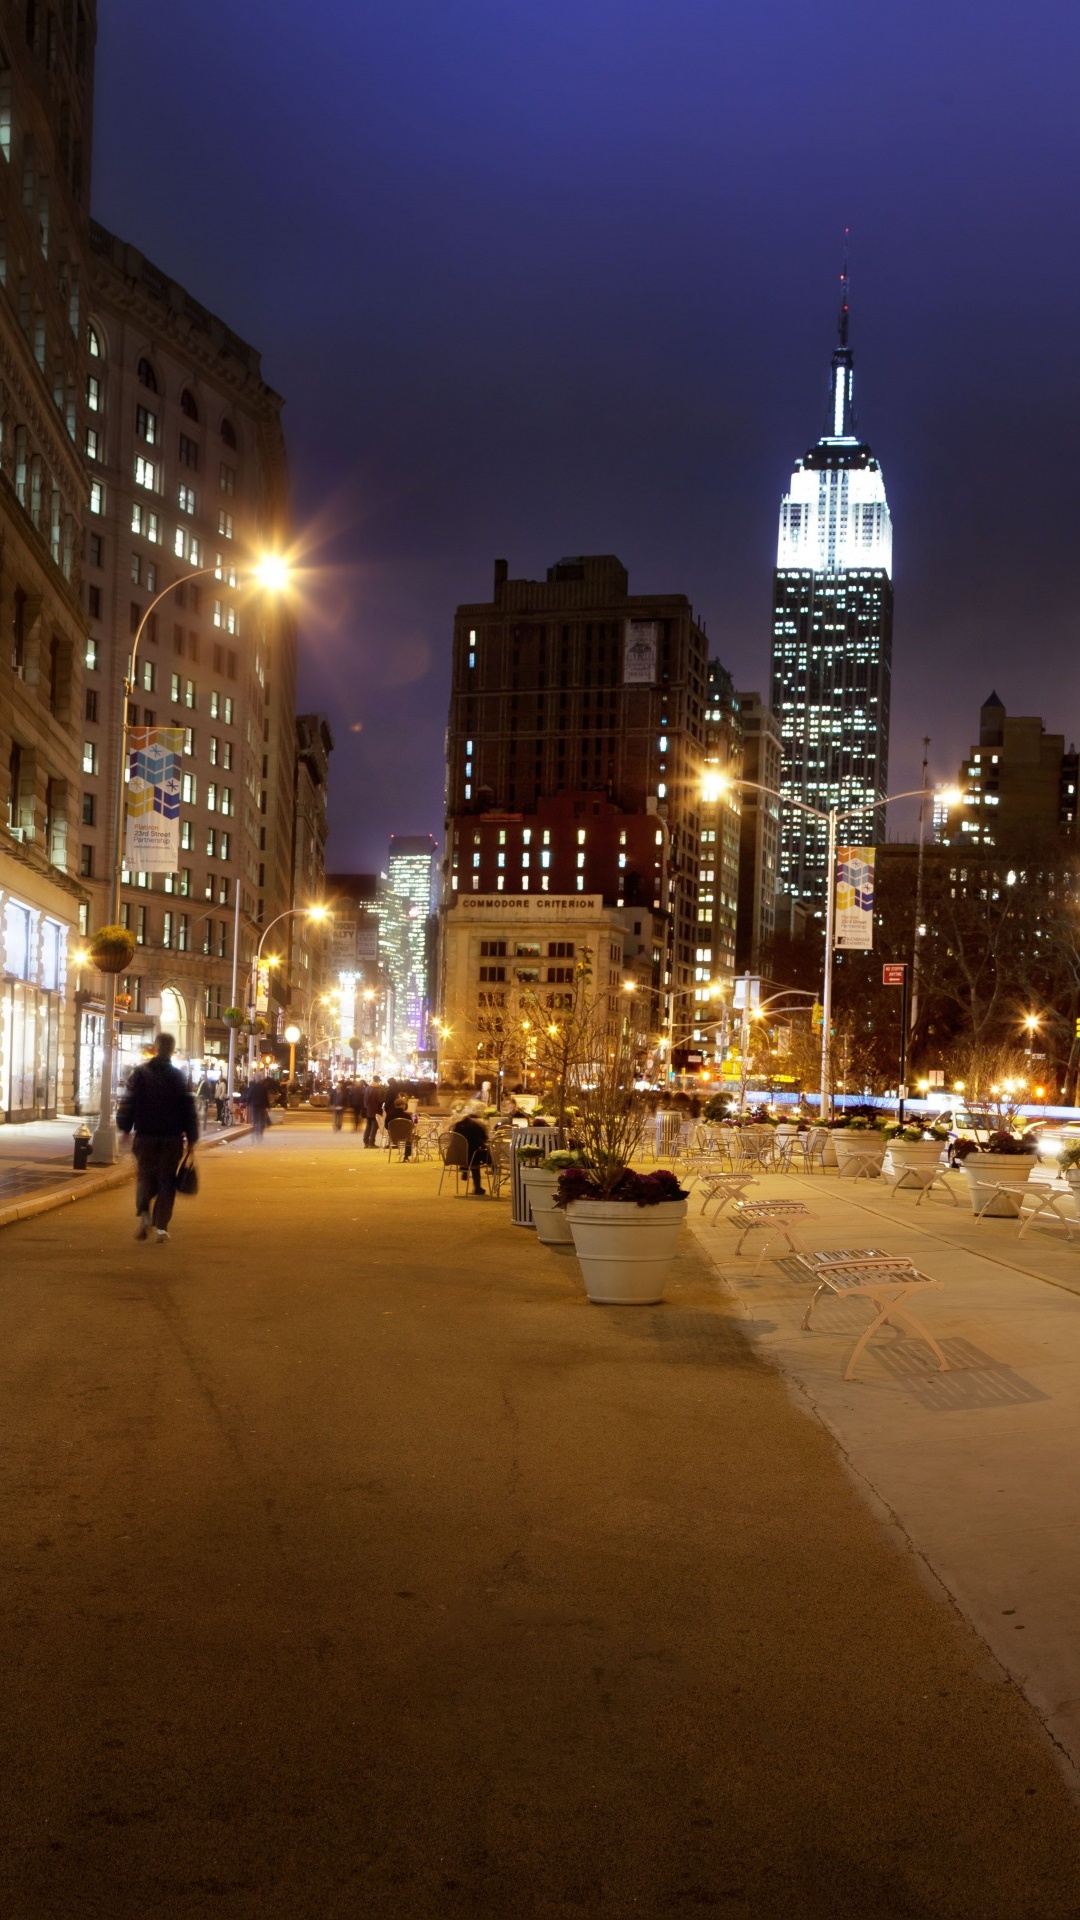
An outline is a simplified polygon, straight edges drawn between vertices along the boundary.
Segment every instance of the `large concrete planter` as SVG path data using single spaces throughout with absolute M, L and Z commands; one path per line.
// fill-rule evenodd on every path
M 855 1178 L 859 1171 L 860 1164 L 870 1159 L 874 1164 L 875 1177 L 880 1173 L 886 1147 L 886 1143 L 882 1135 L 872 1130 L 836 1130 L 831 1135 L 840 1177 Z
M 1037 1154 L 1010 1155 L 1006 1154 L 974 1153 L 962 1162 L 973 1210 L 977 1214 L 985 1208 L 986 1216 L 1016 1218 L 1020 1211 L 1022 1193 L 1037 1162 Z M 1014 1191 L 989 1198 L 990 1189 L 996 1186 L 1006 1186 Z
M 897 1179 L 908 1169 L 926 1169 L 942 1164 L 943 1146 L 942 1141 L 927 1140 L 916 1142 L 891 1141 L 888 1145 L 883 1166 L 883 1173 L 888 1178 Z
M 683 1199 L 642 1207 L 633 1202 L 607 1201 L 575 1201 L 565 1209 L 590 1302 L 598 1304 L 652 1304 L 661 1301 L 687 1204 Z
M 566 1210 L 555 1207 L 553 1203 L 559 1180 L 559 1173 L 534 1166 L 523 1165 L 521 1175 L 538 1238 L 543 1244 L 570 1250 L 573 1246 L 573 1237 L 566 1215 Z

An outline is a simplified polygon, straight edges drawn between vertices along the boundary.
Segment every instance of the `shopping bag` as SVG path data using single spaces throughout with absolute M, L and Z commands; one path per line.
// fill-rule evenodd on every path
M 193 1149 L 188 1148 L 182 1156 L 177 1169 L 175 1182 L 176 1192 L 181 1195 L 192 1196 L 198 1192 L 198 1173 Z

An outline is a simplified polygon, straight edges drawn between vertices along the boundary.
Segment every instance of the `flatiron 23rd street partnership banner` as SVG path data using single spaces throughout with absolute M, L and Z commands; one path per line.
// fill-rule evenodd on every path
M 875 849 L 871 847 L 841 847 L 837 851 L 836 902 L 834 941 L 835 949 L 870 951 L 873 947 L 873 928 Z
M 178 865 L 181 785 L 181 763 L 184 740 L 183 727 L 130 728 L 129 734 L 125 862 L 130 871 L 154 872 L 175 871 Z

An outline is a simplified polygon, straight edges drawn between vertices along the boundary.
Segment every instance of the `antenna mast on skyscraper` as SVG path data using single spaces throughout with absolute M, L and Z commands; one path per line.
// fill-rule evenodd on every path
M 849 268 L 850 244 L 850 229 L 845 227 L 844 231 L 841 282 L 841 302 L 838 327 L 840 348 L 846 348 L 848 344 L 849 304 L 850 283 Z

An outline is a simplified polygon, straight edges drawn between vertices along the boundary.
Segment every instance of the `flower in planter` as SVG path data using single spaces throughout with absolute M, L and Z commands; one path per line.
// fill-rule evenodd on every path
M 581 1167 L 584 1163 L 582 1153 L 572 1150 L 558 1150 L 544 1157 L 540 1163 L 541 1170 L 562 1173 L 569 1169 Z
M 136 945 L 135 937 L 129 929 L 120 925 L 109 925 L 101 928 L 93 935 L 89 943 L 89 953 L 94 966 L 98 971 L 116 974 L 124 971 L 134 956 Z
M 644 1207 L 687 1198 L 687 1194 L 674 1174 L 664 1168 L 645 1175 L 624 1167 L 613 1182 L 601 1184 L 586 1167 L 578 1165 L 567 1169 L 561 1173 L 555 1200 L 557 1206 L 564 1207 L 578 1200 L 619 1201 Z
M 1058 1156 L 1059 1166 L 1064 1174 L 1080 1167 L 1080 1144 L 1074 1144 L 1063 1147 Z

